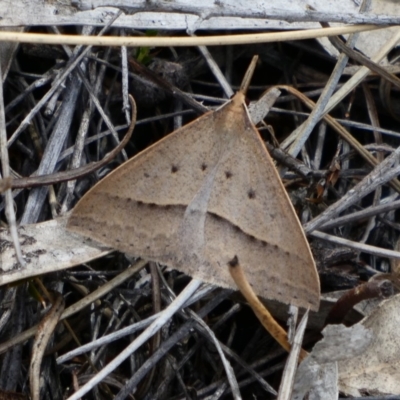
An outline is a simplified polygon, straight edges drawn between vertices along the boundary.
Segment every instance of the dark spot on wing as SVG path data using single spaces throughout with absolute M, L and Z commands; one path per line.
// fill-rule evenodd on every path
M 144 173 L 144 176 L 145 178 L 149 178 L 150 176 L 148 173 Z
M 225 175 L 227 179 L 230 179 L 232 176 L 233 175 L 231 171 L 225 171 Z
M 178 166 L 174 165 L 172 165 L 171 170 L 172 173 L 176 173 L 179 169 Z
M 202 171 L 205 171 L 207 169 L 207 165 L 204 163 L 202 163 L 201 168 Z
M 248 194 L 248 198 L 250 199 L 254 199 L 256 195 L 254 190 L 252 189 L 250 189 L 247 194 Z

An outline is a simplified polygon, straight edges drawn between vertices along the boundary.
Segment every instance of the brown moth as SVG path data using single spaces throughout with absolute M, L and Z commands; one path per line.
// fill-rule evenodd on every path
M 236 288 L 226 265 L 236 256 L 244 269 L 250 284 L 258 296 L 317 310 L 320 294 L 319 279 L 309 246 L 291 203 L 270 157 L 248 113 L 243 94 L 239 92 L 226 104 L 217 110 L 204 115 L 167 136 L 122 165 L 91 189 L 79 202 L 73 211 L 67 226 L 70 230 L 89 237 L 128 254 L 155 261 L 181 271 L 195 278 L 227 288 Z

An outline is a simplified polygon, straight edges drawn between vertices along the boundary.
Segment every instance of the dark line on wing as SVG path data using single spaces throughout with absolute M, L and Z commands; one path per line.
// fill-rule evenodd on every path
M 108 196 L 112 200 L 116 200 L 118 201 L 132 204 L 132 203 L 136 202 L 138 208 L 146 208 L 153 209 L 157 207 L 162 208 L 166 210 L 170 210 L 174 208 L 182 209 L 183 213 L 187 209 L 187 205 L 179 204 L 169 205 L 163 205 L 155 203 L 147 203 L 143 201 L 122 197 L 115 194 L 105 193 L 101 194 Z M 207 211 L 207 215 L 215 219 L 221 220 L 225 223 L 227 223 L 231 226 L 237 231 L 244 235 L 251 241 L 256 241 L 260 242 L 263 247 L 267 245 L 272 247 L 276 250 L 278 250 L 279 246 L 258 238 L 248 233 L 243 230 L 237 225 L 228 220 L 224 217 L 212 212 Z M 282 249 L 282 250 L 286 255 L 290 254 Z M 192 210 L 192 212 L 196 212 L 196 210 Z

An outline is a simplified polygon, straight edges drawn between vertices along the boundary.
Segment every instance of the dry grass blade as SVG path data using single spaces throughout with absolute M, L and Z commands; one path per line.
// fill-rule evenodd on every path
M 342 245 L 356 250 L 362 252 L 380 257 L 383 257 L 391 259 L 400 259 L 400 252 L 398 251 L 390 250 L 353 241 L 328 234 L 318 231 L 313 231 L 309 234 L 316 238 L 325 240 L 335 244 Z
M 277 400 L 288 400 L 292 398 L 292 393 L 296 371 L 299 360 L 299 356 L 302 351 L 302 344 L 305 331 L 307 324 L 308 319 L 308 315 L 309 309 L 303 316 L 298 326 L 295 334 L 293 343 L 292 348 L 284 369 L 283 375 L 280 386 L 278 395 Z
M 0 41 L 27 43 L 58 44 L 62 41 L 64 44 L 108 46 L 196 46 L 206 45 L 205 46 L 237 44 L 260 43 L 275 42 L 289 40 L 301 40 L 310 38 L 325 37 L 331 35 L 335 35 L 359 32 L 371 30 L 382 29 L 383 28 L 375 25 L 356 25 L 321 29 L 313 29 L 288 32 L 281 32 L 261 34 L 247 34 L 225 36 L 193 37 L 175 37 L 158 38 L 138 37 L 104 37 L 100 38 L 66 35 L 61 36 L 57 35 L 30 33 L 6 32 L 0 32 Z
M 29 374 L 30 378 L 31 398 L 34 400 L 40 400 L 40 389 L 42 386 L 40 382 L 40 369 L 43 356 L 52 334 L 64 310 L 65 304 L 63 296 L 59 293 L 52 292 L 52 305 L 50 309 L 39 325 L 35 336 L 30 365 L 30 370 Z
M 0 85 L 0 151 L 0 155 L 3 174 L 5 180 L 2 184 L 2 192 L 5 191 L 6 213 L 7 220 L 12 238 L 15 251 L 19 263 L 23 268 L 25 265 L 25 261 L 22 255 L 20 244 L 18 236 L 16 218 L 11 191 L 7 184 L 10 179 L 10 171 L 9 158 L 7 146 L 7 141 L 6 122 L 4 106 L 3 86 Z M 0 82 L 3 82 L 2 72 L 0 67 Z

